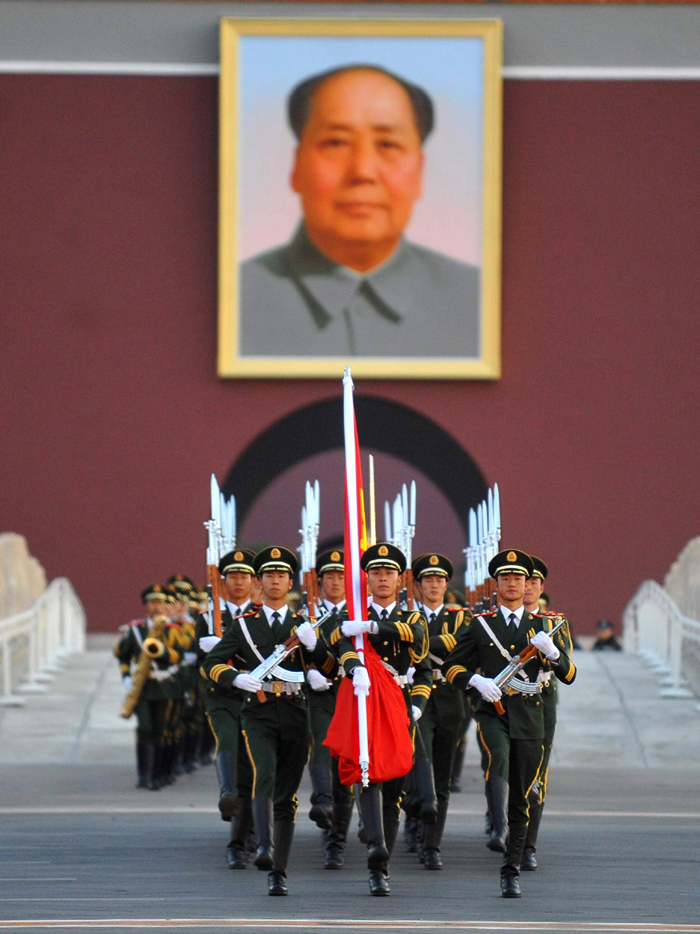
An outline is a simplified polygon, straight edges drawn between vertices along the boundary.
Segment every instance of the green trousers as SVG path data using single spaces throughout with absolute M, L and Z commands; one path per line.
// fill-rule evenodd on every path
M 509 785 L 508 806 L 508 825 L 527 824 L 529 818 L 528 793 L 536 779 L 543 759 L 543 739 L 511 739 L 507 716 L 501 718 L 496 714 L 478 713 L 477 718 L 477 727 L 482 748 L 486 761 L 485 778 L 487 782 L 491 776 L 501 776 Z
M 329 748 L 323 744 L 335 711 L 336 695 L 335 689 L 323 692 L 316 692 L 309 690 L 307 696 L 310 724 L 311 741 L 309 761 L 311 765 L 320 765 L 332 771 L 333 760 Z
M 252 794 L 253 773 L 241 728 L 241 718 L 242 698 L 238 696 L 230 698 L 206 693 L 204 702 L 208 720 L 216 741 L 216 755 L 220 751 L 230 752 L 234 759 L 236 788 L 240 798 L 250 798 Z
M 462 693 L 440 682 L 432 691 L 425 709 L 417 725 L 421 733 L 427 756 L 433 767 L 435 789 L 438 800 L 449 801 L 451 777 L 458 745 L 465 732 L 465 707 Z
M 539 799 L 539 804 L 543 804 L 546 798 L 549 766 L 557 719 L 557 697 L 556 688 L 548 692 L 543 692 L 542 697 L 545 733 L 544 740 L 544 752 L 542 760 L 537 776 L 537 791 Z
M 135 711 L 137 719 L 137 741 L 157 745 L 161 744 L 165 730 L 168 701 L 162 698 L 152 699 L 141 697 L 138 702 Z
M 304 695 L 282 695 L 278 697 L 271 693 L 266 695 L 266 703 L 262 704 L 251 698 L 246 698 L 241 714 L 241 726 L 253 773 L 252 796 L 266 796 L 272 800 L 274 820 L 294 821 L 298 804 L 296 795 L 308 757 L 309 743 L 309 717 Z

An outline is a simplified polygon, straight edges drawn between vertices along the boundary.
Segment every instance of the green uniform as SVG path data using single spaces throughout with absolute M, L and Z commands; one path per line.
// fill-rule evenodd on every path
M 509 835 L 503 875 L 518 875 L 529 815 L 528 794 L 536 778 L 543 759 L 545 731 L 543 702 L 540 695 L 528 695 L 508 689 L 500 700 L 506 712 L 500 717 L 494 705 L 480 698 L 476 707 L 477 729 L 487 757 L 486 782 L 492 796 L 505 789 Z M 497 643 L 512 657 L 528 646 L 532 635 L 545 629 L 542 618 L 529 613 L 523 608 L 520 623 L 516 626 L 506 621 L 501 610 L 475 616 L 471 624 L 462 628 L 455 647 L 445 658 L 443 670 L 448 681 L 464 691 L 473 675 L 479 673 L 488 678 L 494 678 L 508 663 Z M 550 665 L 555 677 L 570 684 L 576 676 L 576 668 L 564 650 L 563 644 L 559 644 L 560 657 Z M 544 659 L 538 652 L 518 676 L 523 680 L 537 681 Z M 490 799 L 494 816 L 499 810 L 498 803 Z M 480 622 L 484 619 L 495 639 Z
M 366 637 L 402 689 L 413 731 L 412 705 L 423 711 L 427 705 L 432 686 L 432 666 L 428 658 L 428 638 L 425 622 L 420 612 L 410 612 L 400 609 L 396 603 L 385 610 L 374 604 L 369 608 L 368 619 L 377 626 L 377 633 L 369 633 Z M 369 790 L 380 788 L 381 794 L 372 791 L 373 807 L 380 801 L 383 834 L 387 850 L 390 856 L 398 832 L 401 799 L 404 783 L 403 776 L 377 786 L 370 783 L 370 788 L 361 792 L 359 799 L 364 824 L 368 834 L 368 847 L 372 848 L 371 831 L 378 823 L 377 818 L 364 803 Z M 351 638 L 344 636 L 339 626 L 330 638 L 347 675 L 351 677 L 360 662 Z M 408 668 L 415 668 L 412 686 L 408 682 Z M 370 870 L 381 868 L 370 864 Z

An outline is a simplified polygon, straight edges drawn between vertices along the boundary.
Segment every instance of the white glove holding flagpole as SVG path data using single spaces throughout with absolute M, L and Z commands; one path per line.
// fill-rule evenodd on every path
M 485 700 L 494 703 L 502 697 L 502 692 L 493 679 L 484 677 L 475 673 L 468 683 L 477 690 Z
M 559 658 L 560 652 L 549 635 L 544 632 L 538 632 L 531 638 L 530 643 L 549 659 L 555 661 Z
M 345 636 L 352 637 L 362 634 L 371 632 L 372 626 L 370 621 L 351 621 L 349 620 L 341 624 L 341 631 Z
M 369 694 L 370 686 L 370 681 L 368 672 L 366 668 L 358 665 L 353 672 L 353 685 L 355 695 L 363 694 L 366 698 Z
M 313 691 L 322 692 L 329 690 L 332 684 L 316 669 L 309 669 L 307 672 L 307 680 Z

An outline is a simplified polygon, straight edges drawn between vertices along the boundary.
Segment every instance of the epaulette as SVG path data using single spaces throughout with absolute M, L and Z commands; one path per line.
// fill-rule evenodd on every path
M 412 625 L 419 621 L 421 617 L 420 611 L 414 611 L 408 616 L 407 624 Z
M 450 613 L 456 613 L 460 611 L 466 611 L 466 608 L 455 604 L 445 606 L 446 611 Z
M 483 616 L 492 616 L 497 615 L 498 611 L 499 610 L 488 610 L 490 611 L 486 611 L 480 612 L 474 615 Z
M 257 615 L 259 608 L 257 609 L 252 609 L 249 611 L 236 617 L 233 617 L 233 619 L 242 619 Z

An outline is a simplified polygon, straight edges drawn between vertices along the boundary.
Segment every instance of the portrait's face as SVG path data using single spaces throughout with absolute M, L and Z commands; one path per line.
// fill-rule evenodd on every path
M 318 247 L 328 252 L 352 245 L 393 247 L 399 240 L 410 219 L 414 204 L 421 194 L 423 159 L 420 139 L 410 98 L 403 87 L 388 76 L 370 70 L 357 70 L 343 73 L 325 80 L 315 91 L 309 117 L 297 149 L 292 176 L 292 188 L 300 195 L 307 231 Z

